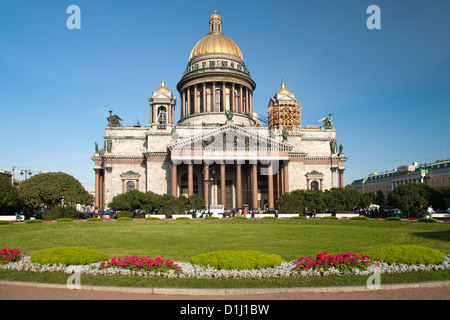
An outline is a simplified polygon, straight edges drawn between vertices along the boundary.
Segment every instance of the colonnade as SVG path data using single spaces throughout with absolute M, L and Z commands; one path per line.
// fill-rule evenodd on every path
M 226 176 L 233 176 L 235 187 L 235 203 L 237 209 L 243 208 L 243 198 L 244 192 L 247 192 L 247 198 L 249 207 L 253 210 L 263 209 L 258 205 L 258 184 L 261 179 L 267 179 L 267 191 L 268 209 L 274 209 L 276 199 L 280 198 L 282 194 L 289 191 L 289 181 L 288 162 L 282 163 L 281 161 L 276 163 L 276 168 L 271 164 L 266 166 L 261 164 L 235 161 L 233 164 L 226 163 L 214 164 L 214 165 L 204 162 L 201 164 L 187 163 L 177 164 L 172 161 L 171 172 L 171 194 L 176 197 L 179 195 L 178 174 L 180 167 L 185 173 L 187 165 L 188 185 L 188 197 L 194 193 L 194 166 L 201 166 L 203 177 L 203 198 L 207 207 L 210 201 L 210 184 L 213 178 L 218 175 L 218 186 L 220 191 L 220 195 L 218 203 L 222 205 L 228 210 L 233 208 L 227 208 L 226 197 Z M 258 174 L 258 169 L 266 171 Z M 244 191 L 244 186 L 248 187 Z
M 203 82 L 205 83 L 194 84 L 181 90 L 180 94 L 181 98 L 181 118 L 195 113 L 208 112 L 222 112 L 226 110 L 230 110 L 236 113 L 246 114 L 252 117 L 253 111 L 253 103 L 252 98 L 253 92 L 247 87 L 243 85 L 230 82 Z

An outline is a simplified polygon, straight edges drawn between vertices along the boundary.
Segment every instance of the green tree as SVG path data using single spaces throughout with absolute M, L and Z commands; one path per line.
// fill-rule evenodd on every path
M 50 208 L 55 205 L 61 204 L 75 206 L 76 204 L 89 205 L 93 203 L 93 196 L 89 194 L 77 179 L 68 174 L 60 172 L 50 172 L 36 175 L 22 182 L 19 187 L 19 195 L 25 206 L 33 209 L 37 209 L 43 204 Z
M 108 205 L 112 210 L 117 211 L 132 211 L 135 217 L 138 213 L 138 211 L 143 211 L 143 208 L 149 208 L 148 204 L 148 200 L 149 196 L 146 197 L 144 193 L 140 191 L 135 189 L 125 193 L 115 196 L 112 200 Z
M 9 215 L 14 214 L 22 209 L 23 205 L 19 197 L 18 190 L 11 185 L 11 181 L 7 178 L 2 175 L 0 177 L 0 215 Z
M 181 196 L 177 198 L 176 198 L 172 196 L 167 196 L 169 197 L 165 198 L 165 202 L 159 210 L 158 212 L 159 214 L 163 214 L 167 217 L 172 217 L 172 215 L 181 214 L 185 214 L 187 213 L 189 209 L 188 200 L 185 196 Z
M 409 212 L 415 215 L 417 214 L 422 204 L 426 208 L 430 202 L 432 191 L 428 185 L 419 183 L 408 183 L 399 185 L 388 195 L 388 205 L 394 208 L 398 208 L 404 212 Z
M 205 209 L 205 201 L 201 197 L 196 194 L 193 194 L 187 198 L 187 212 L 189 212 L 194 217 L 196 216 L 197 212 L 203 212 Z
M 277 200 L 278 210 L 279 213 L 286 213 L 303 215 L 303 211 L 305 206 L 304 203 L 304 199 L 301 190 L 296 190 L 289 192 L 285 193 Z

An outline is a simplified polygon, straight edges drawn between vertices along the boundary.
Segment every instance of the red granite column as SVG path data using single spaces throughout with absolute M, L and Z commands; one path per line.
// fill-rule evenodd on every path
M 270 209 L 274 209 L 274 199 L 273 180 L 273 169 L 271 164 L 269 164 L 268 169 L 268 208 Z
M 220 166 L 220 187 L 221 199 L 221 203 L 224 207 L 225 209 L 226 205 L 226 194 L 225 190 L 226 186 L 225 175 L 225 163 L 222 163 Z
M 171 193 L 176 199 L 178 196 L 178 194 L 177 189 L 178 191 L 177 184 L 177 165 L 174 163 L 172 163 L 171 183 Z
M 242 208 L 242 181 L 241 164 L 236 163 L 236 207 L 237 209 Z
M 258 208 L 257 192 L 258 190 L 257 171 L 257 164 L 252 164 L 252 171 L 251 175 L 252 185 L 252 210 L 257 210 Z
M 192 162 L 188 164 L 188 196 L 191 196 L 193 193 L 193 164 Z

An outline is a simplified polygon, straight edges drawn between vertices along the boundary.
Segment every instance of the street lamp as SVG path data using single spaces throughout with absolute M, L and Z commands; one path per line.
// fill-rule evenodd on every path
M 32 175 L 32 171 L 27 169 L 23 170 L 23 168 L 20 173 L 21 176 L 22 174 L 22 177 L 25 173 L 25 181 L 27 178 L 27 174 L 31 175 L 30 176 Z
M 204 182 L 208 184 L 208 214 L 211 218 L 210 204 L 211 206 L 211 186 L 214 179 L 215 178 L 211 177 L 215 175 L 215 170 L 213 166 L 212 168 L 208 168 L 208 172 L 210 172 L 212 176 L 208 179 L 204 179 Z M 204 169 L 203 174 L 207 173 L 206 172 Z

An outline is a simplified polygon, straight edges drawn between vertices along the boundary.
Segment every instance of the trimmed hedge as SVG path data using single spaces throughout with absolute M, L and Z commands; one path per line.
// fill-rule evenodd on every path
M 133 216 L 133 212 L 129 211 L 119 211 L 121 212 L 117 212 L 116 215 L 117 218 L 126 217 L 132 218 Z
M 372 250 L 363 252 L 362 255 L 368 255 L 371 260 L 378 261 L 383 261 L 389 263 L 387 264 L 399 263 L 411 265 L 416 264 L 421 264 L 425 265 L 432 264 L 438 264 L 445 259 L 445 255 L 441 252 L 439 250 L 417 245 L 391 245 Z
M 281 257 L 275 254 L 268 254 L 257 251 L 216 251 L 214 252 L 206 253 L 195 256 L 190 259 L 190 263 L 206 267 L 208 266 L 218 269 L 232 269 L 237 270 L 258 269 L 278 266 L 284 261 Z
M 399 217 L 386 217 L 385 220 L 388 221 L 401 221 L 403 220 Z
M 78 247 L 56 247 L 58 248 L 43 249 L 45 250 L 38 251 L 31 254 L 30 261 L 36 263 L 43 265 L 49 264 L 50 265 L 54 264 L 71 265 L 84 265 L 102 261 L 105 261 L 109 259 L 109 256 L 101 252 L 94 249 L 90 249 Z
M 119 221 L 134 220 L 130 217 L 124 216 L 120 217 L 119 218 L 118 216 L 117 221 Z
M 417 221 L 422 222 L 434 223 L 438 222 L 438 220 L 431 218 L 421 218 Z

